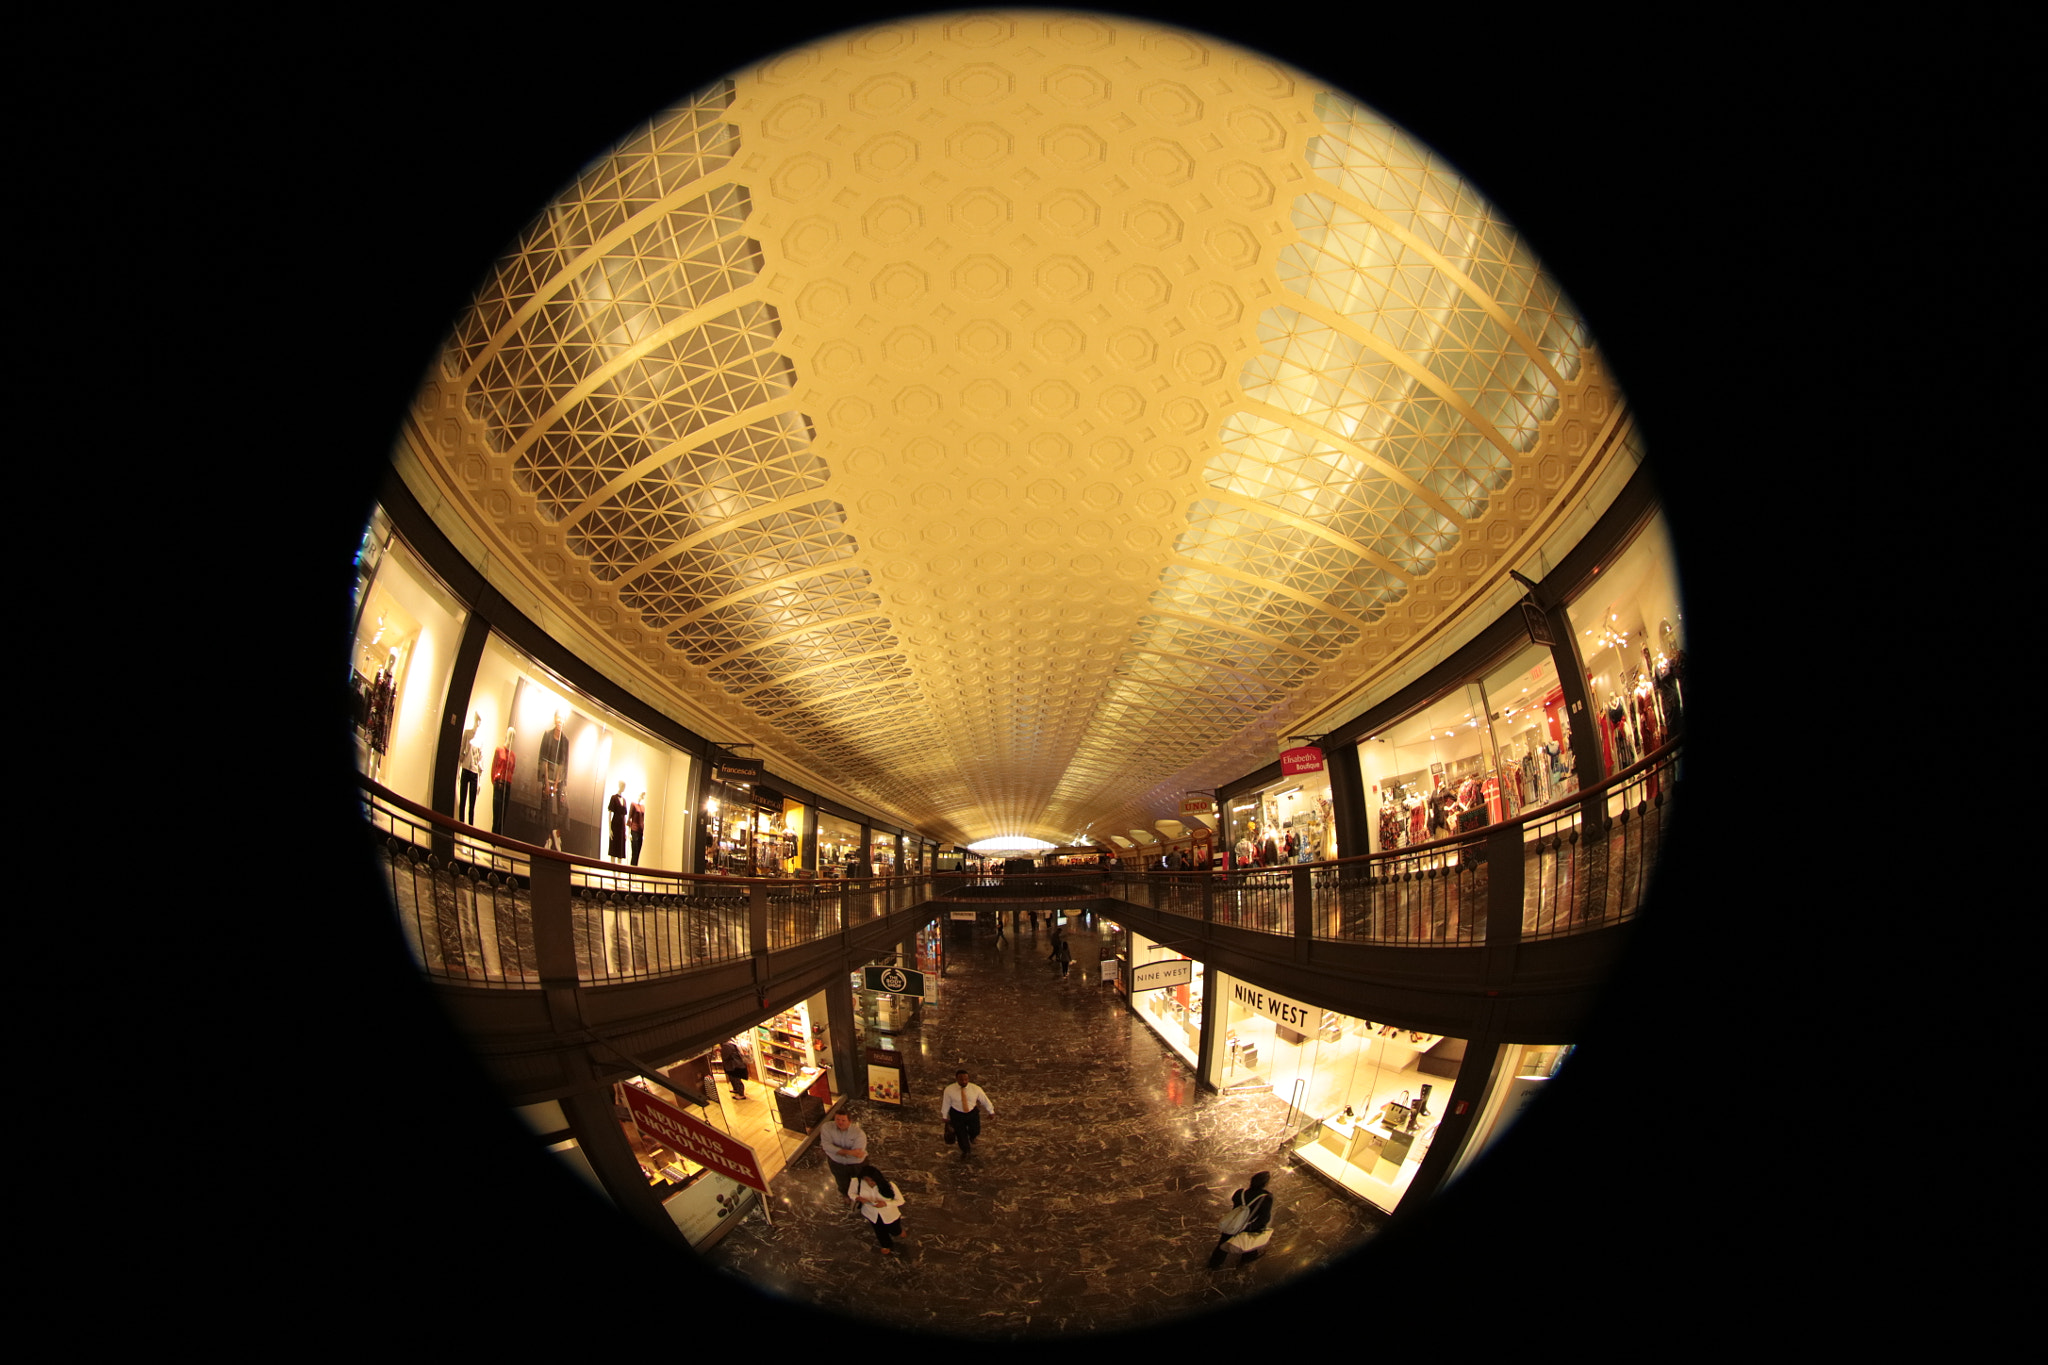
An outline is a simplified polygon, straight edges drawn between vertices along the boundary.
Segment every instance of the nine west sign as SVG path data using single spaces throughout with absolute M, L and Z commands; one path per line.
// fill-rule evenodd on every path
M 1233 999 L 1239 1004 L 1299 1032 L 1308 1031 L 1310 1019 L 1320 1019 L 1321 1009 L 1285 997 L 1270 993 L 1240 981 L 1232 981 Z

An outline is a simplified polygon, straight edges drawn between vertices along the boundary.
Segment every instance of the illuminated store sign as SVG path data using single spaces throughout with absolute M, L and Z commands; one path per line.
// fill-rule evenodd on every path
M 1192 961 L 1188 959 L 1177 959 L 1146 964 L 1132 969 L 1132 988 L 1134 992 L 1192 983 Z
M 1323 771 L 1325 766 L 1323 752 L 1319 747 L 1307 746 L 1284 751 L 1280 756 L 1283 776 L 1292 776 Z
M 1231 986 L 1234 1000 L 1240 1005 L 1272 1019 L 1282 1025 L 1297 1031 L 1306 1031 L 1309 1019 L 1320 1017 L 1320 1007 L 1312 1007 L 1297 1001 L 1261 990 L 1244 982 L 1233 980 Z

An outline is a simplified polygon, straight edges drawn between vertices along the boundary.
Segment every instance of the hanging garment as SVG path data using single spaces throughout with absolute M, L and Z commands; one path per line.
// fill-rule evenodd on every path
M 1505 818 L 1500 780 L 1497 775 L 1489 775 L 1482 784 L 1487 811 L 1491 822 L 1498 823 Z
M 380 669 L 372 687 L 370 709 L 370 739 L 373 750 L 380 755 L 387 753 L 395 702 L 395 675 L 388 669 Z

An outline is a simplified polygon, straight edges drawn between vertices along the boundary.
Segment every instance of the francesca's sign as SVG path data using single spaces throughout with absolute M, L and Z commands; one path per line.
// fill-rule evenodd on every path
M 1320 1008 L 1267 992 L 1241 981 L 1232 981 L 1231 986 L 1234 1002 L 1298 1032 L 1307 1032 L 1311 1019 L 1320 1019 Z
M 738 1182 L 766 1194 L 769 1188 L 753 1149 L 630 1083 L 622 1087 L 632 1119 L 646 1137 Z
M 1151 963 L 1136 967 L 1132 973 L 1132 992 L 1192 983 L 1192 961 L 1188 959 L 1176 959 Z
M 1283 776 L 1292 776 L 1324 771 L 1324 753 L 1319 747 L 1307 746 L 1284 751 L 1280 756 Z
M 718 758 L 714 764 L 714 780 L 721 782 L 753 782 L 759 780 L 762 774 L 761 760 L 726 756 Z

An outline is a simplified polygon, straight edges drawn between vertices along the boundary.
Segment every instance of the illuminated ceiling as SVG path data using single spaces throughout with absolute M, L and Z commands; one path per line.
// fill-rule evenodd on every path
M 1609 450 L 1620 403 L 1570 305 L 1504 222 L 1430 153 L 1348 96 L 1220 42 L 1136 22 L 1041 11 L 940 16 L 862 31 L 789 53 L 698 94 L 600 156 L 507 252 L 455 329 L 398 449 L 400 468 L 491 577 L 594 665 L 707 736 L 754 742 L 770 768 L 947 841 L 1154 828 L 1183 792 L 1238 777 L 1384 679 L 1524 560 Z

